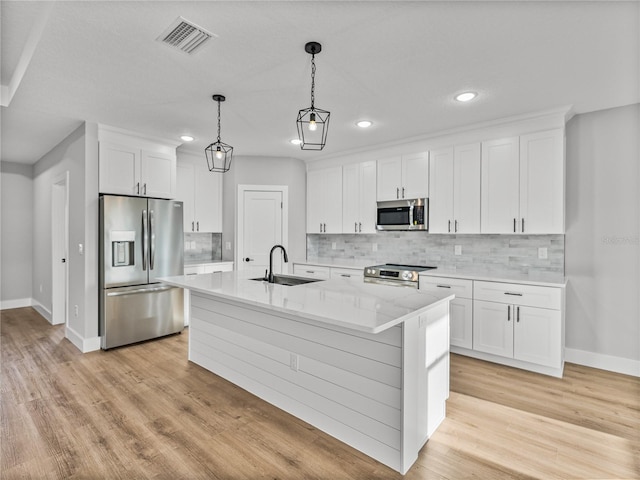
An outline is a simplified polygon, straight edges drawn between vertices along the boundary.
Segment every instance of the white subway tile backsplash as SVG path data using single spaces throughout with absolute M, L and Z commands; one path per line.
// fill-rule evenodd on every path
M 530 274 L 545 273 L 564 274 L 564 235 L 452 235 L 430 234 L 423 232 L 380 232 L 375 234 L 357 235 L 349 234 L 337 235 L 307 234 L 307 261 L 311 261 L 338 264 L 343 260 L 364 264 L 393 263 L 432 265 L 442 268 L 464 268 L 485 269 L 489 272 L 500 274 L 505 273 Z M 547 259 L 538 259 L 538 250 L 541 246 L 547 249 Z M 454 246 L 460 246 L 461 254 L 456 256 Z

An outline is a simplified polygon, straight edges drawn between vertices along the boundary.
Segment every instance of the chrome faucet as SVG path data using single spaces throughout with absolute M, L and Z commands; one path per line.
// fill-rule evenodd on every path
M 288 264 L 288 256 L 284 246 L 278 244 L 278 245 L 273 246 L 270 252 L 270 258 L 268 276 L 265 271 L 265 279 L 270 283 L 275 283 L 273 272 L 273 252 L 278 248 L 282 249 L 284 260 Z

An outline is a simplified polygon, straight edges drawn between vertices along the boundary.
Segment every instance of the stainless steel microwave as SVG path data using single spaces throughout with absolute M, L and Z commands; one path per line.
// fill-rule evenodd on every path
M 417 199 L 408 199 L 377 202 L 377 221 L 376 228 L 379 230 L 421 230 L 428 231 L 428 198 L 419 198 Z

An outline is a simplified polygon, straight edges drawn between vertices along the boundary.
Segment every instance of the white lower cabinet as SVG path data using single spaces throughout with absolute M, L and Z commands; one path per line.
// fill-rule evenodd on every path
M 450 302 L 450 345 L 471 349 L 473 340 L 473 281 L 464 279 L 429 277 L 423 277 L 420 277 L 419 290 L 429 292 L 439 292 L 446 291 L 455 295 L 455 299 Z
M 304 264 L 294 264 L 293 270 L 293 274 L 304 277 L 316 278 L 325 279 L 329 279 L 331 275 L 331 270 L 329 267 L 323 266 Z
M 564 342 L 564 287 L 558 287 L 450 278 L 421 276 L 420 281 L 420 290 L 435 292 L 445 289 L 457 296 L 450 304 L 450 343 L 452 352 L 555 376 L 562 377 Z

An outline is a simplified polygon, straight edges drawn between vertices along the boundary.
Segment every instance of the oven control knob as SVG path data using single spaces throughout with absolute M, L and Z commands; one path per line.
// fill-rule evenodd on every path
M 403 272 L 402 273 L 402 279 L 406 281 L 411 281 L 413 276 L 412 273 L 413 272 L 405 271 Z

